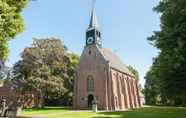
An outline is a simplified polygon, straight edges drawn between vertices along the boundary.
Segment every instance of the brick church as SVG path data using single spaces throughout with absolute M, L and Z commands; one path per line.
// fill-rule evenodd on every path
M 86 45 L 81 56 L 80 61 L 77 67 L 76 74 L 74 89 L 74 103 L 73 105 L 74 109 L 91 109 L 93 101 L 97 101 L 98 108 L 101 110 L 123 110 L 137 108 L 141 107 L 138 86 L 137 81 L 134 76 L 115 54 L 108 49 L 102 47 L 102 38 L 100 30 L 97 22 L 95 8 L 91 11 L 91 18 L 89 26 L 86 32 Z

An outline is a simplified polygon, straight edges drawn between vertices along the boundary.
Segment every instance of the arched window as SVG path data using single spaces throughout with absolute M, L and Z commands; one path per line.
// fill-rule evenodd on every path
M 93 92 L 94 90 L 94 81 L 92 76 L 88 76 L 87 81 L 87 88 L 88 92 Z

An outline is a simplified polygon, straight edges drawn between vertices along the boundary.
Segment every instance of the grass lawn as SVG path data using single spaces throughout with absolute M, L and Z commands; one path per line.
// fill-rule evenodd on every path
M 168 107 L 147 107 L 131 111 L 119 112 L 102 112 L 94 113 L 90 111 L 72 111 L 67 108 L 63 107 L 47 107 L 43 109 L 27 109 L 23 111 L 21 115 L 24 116 L 42 116 L 45 118 L 186 118 L 186 108 Z

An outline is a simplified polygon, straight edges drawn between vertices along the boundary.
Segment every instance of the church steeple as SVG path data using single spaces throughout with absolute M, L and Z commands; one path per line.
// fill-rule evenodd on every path
M 95 7 L 93 7 L 91 13 L 91 17 L 89 26 L 86 32 L 86 46 L 91 45 L 97 45 L 101 47 L 102 44 L 101 39 L 101 32 L 100 32 L 97 20 Z
M 96 11 L 95 8 L 93 8 L 91 13 L 91 17 L 90 21 L 89 28 L 96 27 L 94 28 L 98 28 L 98 24 L 96 15 Z

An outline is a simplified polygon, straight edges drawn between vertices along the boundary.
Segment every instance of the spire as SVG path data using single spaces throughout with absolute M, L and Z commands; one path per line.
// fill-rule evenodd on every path
M 95 1 L 94 1 L 91 14 L 91 20 L 90 21 L 89 28 L 95 27 L 98 28 L 98 24 L 96 14 L 95 5 Z
M 91 45 L 97 45 L 101 47 L 102 44 L 101 39 L 101 32 L 100 32 L 97 20 L 95 8 L 94 5 L 95 7 L 95 0 L 92 0 L 93 4 L 92 3 L 93 7 L 92 5 L 91 17 L 89 26 L 87 30 L 86 31 L 86 46 Z

